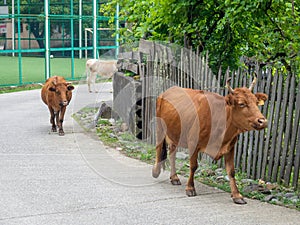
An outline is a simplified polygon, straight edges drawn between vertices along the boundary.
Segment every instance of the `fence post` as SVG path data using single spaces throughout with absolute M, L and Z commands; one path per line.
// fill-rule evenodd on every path
M 50 61 L 49 44 L 49 37 L 50 28 L 49 19 L 49 1 L 44 1 L 44 5 L 45 23 L 45 79 L 48 79 L 50 76 Z

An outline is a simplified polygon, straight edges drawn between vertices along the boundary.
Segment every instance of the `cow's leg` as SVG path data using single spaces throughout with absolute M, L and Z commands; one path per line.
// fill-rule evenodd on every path
M 65 106 L 63 107 L 62 107 L 60 112 L 58 116 L 57 114 L 57 123 L 59 130 L 59 135 L 62 136 L 65 134 L 63 128 L 63 123 L 64 115 L 66 110 L 66 106 Z
M 176 158 L 176 150 L 177 146 L 175 144 L 171 143 L 169 145 L 169 150 L 170 162 L 171 170 L 170 175 L 171 183 L 174 185 L 181 185 L 180 179 L 178 177 L 176 171 L 176 164 L 175 166 Z
M 88 69 L 87 76 L 87 78 L 88 90 L 91 94 L 92 91 L 91 90 L 91 73 Z
M 52 129 L 51 130 L 52 132 L 56 132 L 57 130 L 55 122 L 55 114 L 56 114 L 52 108 L 48 106 L 50 113 L 50 122 L 52 125 Z
M 60 132 L 60 126 L 61 126 L 59 121 L 60 111 L 58 111 L 55 113 L 56 117 L 56 123 L 58 128 L 59 134 Z
M 91 74 L 91 78 L 94 92 L 97 93 L 99 92 L 97 91 L 96 90 L 96 84 L 95 86 L 97 76 L 97 72 L 92 72 Z
M 158 117 L 157 116 L 156 129 L 156 160 L 154 165 L 152 169 L 152 175 L 155 179 L 156 178 L 160 175 L 161 170 L 161 166 L 164 166 L 164 163 L 167 157 L 167 152 L 166 139 L 165 141 L 166 136 L 162 122 L 160 118 Z
M 186 188 L 186 194 L 190 197 L 195 196 L 197 195 L 195 190 L 194 183 L 194 176 L 196 169 L 197 171 L 198 166 L 198 162 L 197 160 L 198 156 L 198 152 L 196 149 L 190 158 L 190 173 Z
M 230 181 L 231 195 L 234 202 L 234 203 L 239 204 L 244 204 L 248 203 L 243 199 L 243 197 L 239 192 L 236 184 L 234 166 L 234 147 L 233 145 L 228 153 L 224 155 L 225 159 L 225 165 L 228 176 Z

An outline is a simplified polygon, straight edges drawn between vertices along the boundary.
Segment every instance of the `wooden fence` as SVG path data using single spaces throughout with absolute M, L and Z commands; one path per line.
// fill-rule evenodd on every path
M 235 147 L 235 167 L 247 174 L 248 178 L 261 179 L 273 182 L 279 182 L 297 188 L 299 183 L 300 143 L 300 127 L 299 123 L 300 111 L 300 83 L 293 74 L 286 75 L 272 69 L 256 70 L 258 77 L 258 82 L 253 92 L 264 92 L 270 97 L 261 110 L 268 120 L 268 128 L 261 131 L 251 131 L 240 135 L 238 142 Z M 224 88 L 227 77 L 231 77 L 231 87 L 249 86 L 254 77 L 249 75 L 249 71 L 242 68 L 236 71 L 227 72 L 225 76 L 221 74 L 221 70 L 218 74 L 213 74 L 208 65 L 208 57 L 201 57 L 198 53 L 193 51 L 141 40 L 139 48 L 139 52 L 145 54 L 140 56 L 138 63 L 140 68 L 139 73 L 141 77 L 142 95 L 142 119 L 143 123 L 142 128 L 143 139 L 151 143 L 155 144 L 155 107 L 156 97 L 168 88 L 175 85 L 183 87 L 206 90 L 218 93 L 223 96 L 227 94 L 227 89 Z

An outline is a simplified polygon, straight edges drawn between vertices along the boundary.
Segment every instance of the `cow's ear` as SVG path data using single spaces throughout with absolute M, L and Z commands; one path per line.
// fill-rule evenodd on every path
M 56 88 L 52 86 L 53 87 L 49 87 L 49 91 L 55 92 L 56 90 Z
M 70 91 L 74 90 L 74 86 L 73 85 L 69 85 L 68 84 L 67 89 Z
M 264 102 L 268 99 L 268 95 L 267 95 L 263 93 L 256 93 L 255 95 L 258 101 L 258 105 L 264 105 Z
M 234 98 L 233 94 L 227 94 L 229 95 L 225 96 L 225 100 L 227 105 L 232 106 L 230 105 L 234 105 Z

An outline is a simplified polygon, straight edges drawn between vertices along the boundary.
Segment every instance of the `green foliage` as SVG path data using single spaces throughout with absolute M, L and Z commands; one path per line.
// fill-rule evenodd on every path
M 240 65 L 240 56 L 252 57 L 261 62 L 270 63 L 280 68 L 284 67 L 289 70 L 291 66 L 296 68 L 299 74 L 300 27 L 299 1 L 291 0 L 250 0 L 206 0 L 202 1 L 196 0 L 146 0 L 142 1 L 122 0 L 113 0 L 102 8 L 106 15 L 114 15 L 116 2 L 120 4 L 120 19 L 127 21 L 128 25 L 127 27 L 120 29 L 121 39 L 125 42 L 133 42 L 143 38 L 154 40 L 170 41 L 186 47 L 198 48 L 202 51 L 209 51 L 210 61 L 212 69 L 217 70 L 219 66 L 235 68 Z
M 18 6 L 17 1 L 15 1 L 15 14 L 20 12 L 22 18 L 22 22 L 28 24 L 27 28 L 34 36 L 39 45 L 40 48 L 44 48 L 45 28 L 45 22 L 44 24 L 45 16 L 45 5 L 44 1 L 36 0 L 21 0 L 19 9 Z M 71 6 L 71 0 L 65 0 L 64 1 L 58 0 L 50 0 L 52 1 L 47 1 L 49 5 L 49 12 L 51 24 L 50 33 L 53 33 L 53 30 L 59 28 L 64 30 L 65 34 L 70 34 L 71 30 L 71 13 L 73 12 L 74 33 L 77 34 L 79 31 L 79 22 L 78 18 L 79 14 L 79 0 L 73 0 L 73 9 Z M 83 2 L 82 9 L 82 24 L 83 28 L 91 27 L 92 19 L 92 2 Z M 10 9 L 9 10 L 11 13 L 11 8 L 12 0 L 7 0 L 6 2 Z

